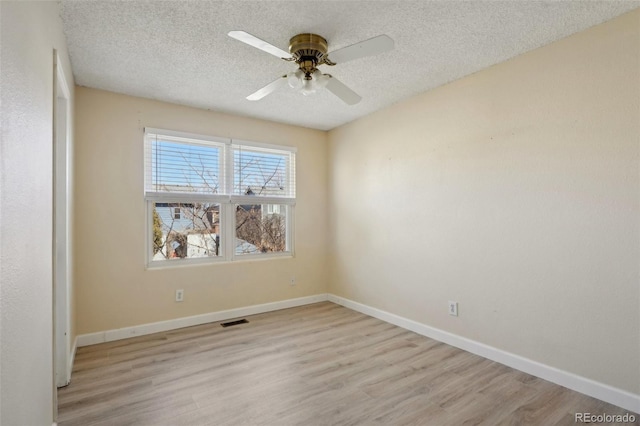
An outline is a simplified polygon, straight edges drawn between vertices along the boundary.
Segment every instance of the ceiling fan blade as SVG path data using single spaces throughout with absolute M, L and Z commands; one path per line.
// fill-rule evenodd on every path
M 394 49 L 394 41 L 388 35 L 380 35 L 370 39 L 342 48 L 328 54 L 329 59 L 333 62 L 337 64 L 357 59 L 364 57 L 376 55 Z
M 287 52 L 273 45 L 250 34 L 243 31 L 229 31 L 228 36 L 261 50 L 280 58 L 291 58 L 291 55 Z
M 261 99 L 273 92 L 284 85 L 287 80 L 285 75 L 272 82 L 250 95 L 245 98 L 251 101 L 256 101 Z
M 335 77 L 331 76 L 326 85 L 326 89 L 330 91 L 344 102 L 349 105 L 354 105 L 358 103 L 362 98 L 356 93 L 348 87 L 338 80 Z

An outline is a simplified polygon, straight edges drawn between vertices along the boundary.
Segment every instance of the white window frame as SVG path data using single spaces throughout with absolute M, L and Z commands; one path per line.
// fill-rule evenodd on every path
M 144 128 L 144 199 L 146 207 L 145 241 L 146 255 L 146 267 L 150 269 L 181 266 L 288 257 L 295 257 L 294 247 L 295 236 L 294 221 L 296 200 L 295 191 L 295 159 L 297 148 L 251 141 L 196 134 L 163 129 Z M 197 203 L 200 202 L 220 204 L 219 216 L 220 251 L 218 256 L 212 257 L 173 259 L 169 260 L 153 260 L 153 203 Z M 148 190 L 148 183 L 152 181 L 152 167 L 147 162 L 150 157 L 151 139 L 154 135 L 171 138 L 173 140 L 210 146 L 216 146 L 222 149 L 220 159 L 219 194 L 166 192 Z M 290 188 L 292 192 L 289 197 L 272 196 L 234 195 L 234 148 L 239 146 L 278 153 L 290 153 L 287 168 L 287 182 L 291 182 Z M 248 204 L 258 205 L 273 204 L 284 205 L 286 219 L 286 250 L 281 252 L 236 254 L 235 234 L 236 220 L 236 206 Z

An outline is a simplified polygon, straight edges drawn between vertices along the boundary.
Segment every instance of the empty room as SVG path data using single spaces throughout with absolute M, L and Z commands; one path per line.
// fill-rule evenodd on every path
M 178 1 L 0 1 L 0 6 L 0 183 L 0 422 L 1 426 L 210 425 L 498 425 L 640 424 L 640 1 Z

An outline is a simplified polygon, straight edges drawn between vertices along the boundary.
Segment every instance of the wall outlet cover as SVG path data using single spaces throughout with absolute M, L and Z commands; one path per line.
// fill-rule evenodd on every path
M 448 311 L 449 315 L 456 316 L 458 316 L 458 302 L 453 301 L 449 301 L 448 304 Z

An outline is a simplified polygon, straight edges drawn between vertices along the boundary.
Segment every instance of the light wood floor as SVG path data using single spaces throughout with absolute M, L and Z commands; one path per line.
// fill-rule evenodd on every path
M 574 424 L 574 412 L 625 414 L 625 410 L 334 304 L 323 303 L 247 317 L 250 323 L 226 328 L 216 323 L 86 347 L 78 348 L 70 386 L 58 390 L 59 410 L 58 424 L 62 426 L 81 425 L 427 425 L 499 424 L 532 425 Z

